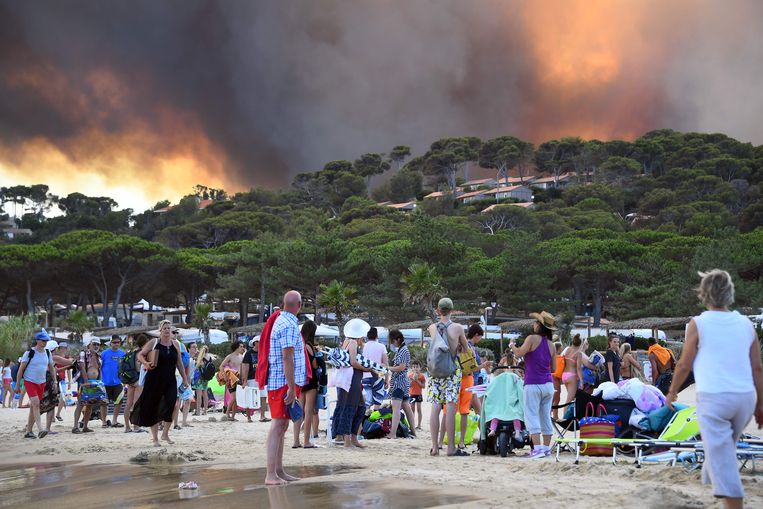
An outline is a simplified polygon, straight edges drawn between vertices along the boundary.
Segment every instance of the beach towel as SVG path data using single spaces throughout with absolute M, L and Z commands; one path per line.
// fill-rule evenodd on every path
M 503 373 L 494 379 L 488 386 L 484 403 L 484 411 L 485 423 L 495 418 L 504 421 L 508 421 L 516 419 L 524 420 L 523 397 L 523 391 L 524 383 L 515 373 Z
M 647 355 L 654 354 L 663 366 L 667 366 L 671 358 L 671 351 L 664 347 L 658 344 L 654 344 L 648 348 Z
M 620 390 L 626 394 L 628 398 L 632 399 L 635 403 L 637 408 L 647 414 L 666 405 L 666 401 L 664 395 L 655 387 L 644 383 L 637 379 L 630 379 L 619 383 Z
M 267 387 L 269 371 L 269 364 L 270 338 L 273 326 L 278 316 L 280 316 L 280 309 L 271 315 L 266 322 L 260 337 L 258 349 L 258 362 L 256 370 L 256 379 L 259 387 Z
M 227 387 L 232 389 L 237 386 L 239 379 L 239 373 L 232 369 L 228 367 L 224 367 L 217 375 L 217 379 L 220 384 Z
M 330 348 L 325 351 L 326 362 L 338 368 L 342 368 L 351 367 L 350 356 L 349 352 L 340 348 Z M 356 354 L 356 361 L 365 368 L 369 368 L 380 373 L 386 373 L 387 368 L 384 366 L 368 359 L 361 354 Z

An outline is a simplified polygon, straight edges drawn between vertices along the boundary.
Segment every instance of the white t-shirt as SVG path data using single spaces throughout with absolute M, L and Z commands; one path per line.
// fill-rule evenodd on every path
M 706 311 L 693 319 L 697 326 L 699 338 L 698 351 L 693 364 L 697 393 L 741 393 L 755 391 L 749 355 L 752 342 L 757 340 L 754 328 L 751 321 L 736 311 L 731 312 L 717 311 Z
M 8 366 L 7 366 L 3 368 L 2 373 L 2 378 L 5 379 L 10 379 L 11 377 L 11 368 Z
M 52 366 L 53 364 L 52 356 L 48 357 L 48 351 L 44 349 L 41 353 L 35 349 L 34 355 L 29 362 L 29 352 L 28 350 L 23 354 L 21 362 L 28 362 L 25 370 L 23 373 L 23 379 L 32 383 L 41 384 L 46 382 L 46 373 L 49 365 Z
M 367 341 L 363 347 L 362 355 L 367 359 L 377 363 L 382 364 L 383 355 L 387 353 L 386 347 L 377 340 L 370 340 L 372 341 Z M 372 376 L 372 374 L 368 372 L 363 374 L 363 378 L 368 378 Z

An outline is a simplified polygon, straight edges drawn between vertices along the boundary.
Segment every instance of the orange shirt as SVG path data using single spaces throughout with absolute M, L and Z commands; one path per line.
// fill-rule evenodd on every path
M 426 379 L 425 375 L 421 372 L 414 380 L 414 376 L 411 371 L 408 375 L 409 380 L 411 381 L 409 394 L 412 396 L 418 396 L 422 395 L 422 390 L 426 383 Z

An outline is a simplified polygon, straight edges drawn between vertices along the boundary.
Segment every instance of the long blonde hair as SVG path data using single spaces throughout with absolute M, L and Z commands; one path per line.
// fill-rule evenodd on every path
M 197 354 L 196 365 L 201 367 L 201 363 L 208 350 L 207 346 L 205 344 L 200 350 L 198 356 Z
M 624 355 L 631 352 L 631 347 L 629 343 L 626 342 L 622 344 L 620 348 L 619 353 L 621 359 L 624 358 Z

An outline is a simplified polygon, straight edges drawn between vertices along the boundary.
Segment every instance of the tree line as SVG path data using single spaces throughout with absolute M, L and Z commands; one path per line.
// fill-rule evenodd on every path
M 144 298 L 154 303 L 186 305 L 190 311 L 202 295 L 238 302 L 242 311 L 260 302 L 274 302 L 285 287 L 300 289 L 312 307 L 344 314 L 361 311 L 398 322 L 427 316 L 439 295 L 449 294 L 469 311 L 494 301 L 506 312 L 521 313 L 540 308 L 571 314 L 589 311 L 597 323 L 602 315 L 623 319 L 640 316 L 689 314 L 698 310 L 692 291 L 698 270 L 719 267 L 730 271 L 736 280 L 738 305 L 753 307 L 763 302 L 763 198 L 763 148 L 722 135 L 655 130 L 632 142 L 562 138 L 537 145 L 507 135 L 490 140 L 467 137 L 438 139 L 424 154 L 413 156 L 408 146 L 396 146 L 387 154 L 363 154 L 353 161 L 331 161 L 318 171 L 298 174 L 289 190 L 252 189 L 229 197 L 224 191 L 199 186 L 172 208 L 165 201 L 142 213 L 116 209 L 113 200 L 75 194 L 62 198 L 52 197 L 45 186 L 1 188 L 0 198 L 6 218 L 12 214 L 34 235 L 0 245 L 0 312 L 19 313 L 51 301 L 82 306 L 106 305 L 106 315 L 115 316 L 117 307 Z M 536 170 L 558 178 L 567 172 L 574 175 L 568 189 L 535 189 L 533 210 L 502 203 L 483 214 L 490 200 L 459 204 L 451 194 L 440 200 L 421 200 L 432 189 L 453 191 L 476 165 L 495 170 L 497 179 L 508 179 L 510 173 L 523 179 Z M 417 212 L 404 214 L 376 202 L 420 200 Z M 45 212 L 56 205 L 64 214 L 49 219 Z M 216 199 L 214 205 L 198 210 L 199 199 Z M 379 174 L 386 180 L 369 191 L 369 183 Z

